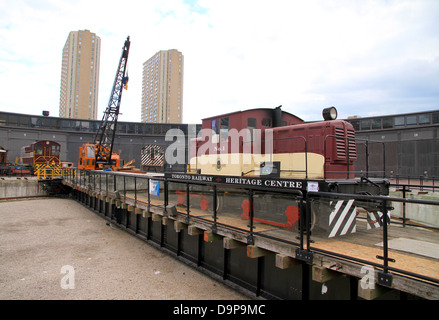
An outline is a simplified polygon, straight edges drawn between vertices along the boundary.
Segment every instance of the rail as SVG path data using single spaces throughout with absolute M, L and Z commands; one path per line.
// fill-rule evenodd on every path
M 332 257 L 358 264 L 372 266 L 378 270 L 378 282 L 383 285 L 396 274 L 418 281 L 439 285 L 439 276 L 426 273 L 399 264 L 401 258 L 393 256 L 403 253 L 407 249 L 399 247 L 395 248 L 391 245 L 395 239 L 406 240 L 411 237 L 424 241 L 432 244 L 437 236 L 438 228 L 429 225 L 408 223 L 405 217 L 402 224 L 390 214 L 395 203 L 410 206 L 424 206 L 432 217 L 439 221 L 439 201 L 412 199 L 390 196 L 377 196 L 358 194 L 347 194 L 282 188 L 268 190 L 262 185 L 233 186 L 229 184 L 210 181 L 183 181 L 162 175 L 153 176 L 114 172 L 71 170 L 64 175 L 64 180 L 83 189 L 125 201 L 129 200 L 136 206 L 144 206 L 149 210 L 153 207 L 162 209 L 163 215 L 171 214 L 170 209 L 188 223 L 194 221 L 201 222 L 214 232 L 220 230 L 231 230 L 240 234 L 247 240 L 247 244 L 254 244 L 256 238 L 267 238 L 297 247 L 296 258 L 309 262 L 314 253 Z M 326 208 L 334 208 L 333 203 L 344 203 L 355 203 L 359 213 L 353 217 L 357 220 L 355 228 L 358 236 L 354 233 L 333 238 L 321 233 L 316 213 Z M 367 257 L 344 253 L 331 249 L 331 243 L 339 243 L 366 248 Z M 270 203 L 283 204 L 286 212 L 275 212 Z M 363 208 L 374 208 L 373 213 L 363 213 Z M 300 208 L 300 214 L 291 210 L 292 206 Z M 369 216 L 374 215 L 378 219 L 370 223 Z M 421 256 L 426 261 L 439 259 Z M 361 235 L 370 242 L 358 240 Z M 420 251 L 415 248 L 411 255 Z M 333 211 L 324 216 L 332 216 Z M 375 225 L 370 231 L 369 225 Z M 373 255 L 377 250 L 382 252 Z M 347 212 L 347 205 L 343 212 Z

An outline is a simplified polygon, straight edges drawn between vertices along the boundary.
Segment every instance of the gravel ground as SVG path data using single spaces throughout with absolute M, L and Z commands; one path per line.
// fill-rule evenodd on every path
M 107 221 L 71 199 L 51 199 L 20 200 L 0 202 L 0 299 L 5 300 L 106 300 L 111 299 L 144 300 L 199 300 L 246 300 L 245 296 L 203 274 L 120 229 L 107 225 Z

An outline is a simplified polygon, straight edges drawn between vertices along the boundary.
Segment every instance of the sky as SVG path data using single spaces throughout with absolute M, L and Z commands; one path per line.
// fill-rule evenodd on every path
M 160 50 L 177 49 L 184 54 L 183 123 L 200 123 L 203 118 L 230 112 L 255 108 L 272 108 L 282 105 L 282 109 L 308 121 L 322 120 L 322 108 L 336 106 L 340 118 L 355 116 L 362 117 L 435 110 L 439 110 L 439 0 L 240 0 L 44 0 L 0 0 L 0 111 L 41 115 L 43 110 L 49 111 L 51 116 L 59 117 L 59 104 L 62 51 L 70 31 L 89 30 L 101 38 L 101 51 L 98 119 L 101 119 L 108 103 L 125 39 L 130 36 L 131 43 L 128 61 L 129 89 L 123 92 L 119 121 L 140 122 L 142 75 L 142 64 Z

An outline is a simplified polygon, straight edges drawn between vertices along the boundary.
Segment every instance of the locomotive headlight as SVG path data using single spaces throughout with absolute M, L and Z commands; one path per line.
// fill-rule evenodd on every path
M 334 120 L 336 119 L 338 114 L 336 108 L 332 106 L 332 107 L 327 108 L 323 109 L 323 112 L 322 112 L 324 120 Z

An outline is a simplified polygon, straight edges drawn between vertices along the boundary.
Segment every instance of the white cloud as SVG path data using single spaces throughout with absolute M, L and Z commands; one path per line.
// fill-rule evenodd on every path
M 252 0 L 196 0 L 101 1 L 97 0 L 59 1 L 0 1 L 0 85 L 4 91 L 0 98 L 0 109 L 5 111 L 38 114 L 43 110 L 50 110 L 51 115 L 58 116 L 59 87 L 62 49 L 70 31 L 88 29 L 100 36 L 102 41 L 99 103 L 100 115 L 106 108 L 125 36 L 131 35 L 129 63 L 130 89 L 123 94 L 120 121 L 140 121 L 140 109 L 142 64 L 159 50 L 178 49 L 185 55 L 184 90 L 184 123 L 199 123 L 202 118 L 220 113 L 259 107 L 275 107 L 282 104 L 284 109 L 306 120 L 321 119 L 321 108 L 334 105 L 339 109 L 340 116 L 378 114 L 392 106 L 397 113 L 438 108 L 438 93 L 431 89 L 439 77 L 439 48 L 438 23 L 439 3 L 434 0 L 365 1 L 281 0 L 266 1 Z

